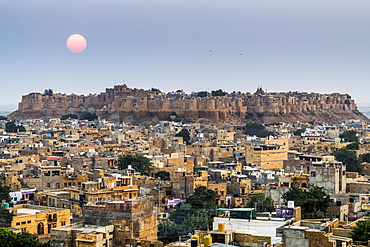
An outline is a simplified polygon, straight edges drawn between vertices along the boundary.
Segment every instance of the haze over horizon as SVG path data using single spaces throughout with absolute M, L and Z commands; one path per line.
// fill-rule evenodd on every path
M 259 85 L 271 92 L 296 91 L 327 93 L 337 92 L 350 94 L 357 103 L 369 102 L 367 93 L 370 89 L 370 31 L 368 27 L 370 20 L 370 2 L 363 0 L 352 2 L 342 0 L 334 1 L 295 1 L 291 0 L 241 1 L 194 1 L 162 0 L 147 2 L 134 0 L 120 1 L 102 1 L 93 0 L 88 2 L 71 0 L 47 2 L 39 0 L 21 1 L 0 1 L 0 80 L 5 89 L 0 92 L 0 104 L 16 104 L 21 100 L 21 96 L 33 92 L 40 92 L 51 87 L 55 92 L 83 94 L 98 93 L 117 84 L 126 84 L 130 87 L 149 89 L 153 87 L 166 92 L 182 89 L 186 92 L 221 89 L 228 91 L 254 92 Z M 70 52 L 66 46 L 67 37 L 75 33 L 83 35 L 88 43 L 86 50 L 77 54 Z

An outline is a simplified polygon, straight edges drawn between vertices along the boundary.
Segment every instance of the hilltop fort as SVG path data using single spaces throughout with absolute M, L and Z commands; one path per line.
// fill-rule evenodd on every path
M 213 96 L 209 92 L 201 97 L 199 93 L 187 94 L 181 90 L 165 93 L 155 89 L 149 90 L 130 88 L 126 85 L 117 85 L 98 94 L 80 95 L 73 94 L 69 95 L 57 93 L 50 95 L 35 92 L 23 96 L 17 110 L 9 115 L 9 119 L 28 119 L 48 117 L 60 117 L 67 114 L 78 114 L 86 111 L 97 114 L 98 117 L 111 120 L 129 121 L 133 123 L 151 122 L 174 119 L 192 121 L 204 121 L 212 123 L 241 123 L 250 120 L 258 120 L 265 123 L 282 122 L 306 122 L 310 121 L 330 123 L 337 123 L 347 119 L 355 119 L 368 120 L 358 111 L 354 100 L 347 94 L 341 94 L 337 93 L 325 94 L 301 92 L 265 92 L 261 87 L 254 93 L 243 93 L 239 92 L 227 93 L 223 96 Z

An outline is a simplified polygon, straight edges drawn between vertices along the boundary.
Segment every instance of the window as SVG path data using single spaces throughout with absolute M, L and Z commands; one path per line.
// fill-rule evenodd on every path
M 61 226 L 65 226 L 66 224 L 66 222 L 65 221 L 61 221 Z
M 22 221 L 22 225 L 27 223 L 26 222 L 25 220 L 23 223 Z
M 31 221 L 27 221 L 27 224 L 31 223 Z
M 20 222 L 17 222 L 16 225 L 20 225 Z
M 47 188 L 50 188 L 50 183 L 47 183 Z
M 314 171 L 311 172 L 311 177 L 316 177 L 316 172 Z

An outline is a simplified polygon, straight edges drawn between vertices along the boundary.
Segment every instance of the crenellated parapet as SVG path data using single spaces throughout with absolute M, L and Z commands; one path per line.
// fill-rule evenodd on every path
M 214 96 L 198 97 L 195 93 L 187 94 L 180 90 L 175 92 L 165 93 L 155 90 L 149 90 L 130 88 L 125 85 L 116 85 L 112 88 L 108 88 L 103 92 L 98 94 L 80 95 L 72 94 L 68 95 L 64 94 L 54 94 L 51 96 L 44 95 L 40 93 L 32 93 L 22 96 L 22 100 L 19 104 L 18 110 L 9 116 L 15 119 L 23 118 L 24 116 L 45 117 L 43 116 L 55 117 L 59 117 L 64 114 L 77 113 L 86 110 L 97 113 L 97 115 L 103 118 L 109 118 L 114 115 L 115 119 L 123 118 L 133 114 L 139 117 L 145 116 L 147 114 L 153 114 L 161 119 L 165 119 L 174 114 L 181 117 L 194 119 L 199 118 L 206 118 L 216 120 L 222 120 L 227 118 L 233 114 L 242 118 L 249 112 L 258 114 L 279 115 L 309 112 L 331 111 L 350 112 L 358 109 L 353 99 L 347 94 L 331 93 L 333 94 L 324 94 L 301 92 L 277 92 L 267 93 L 259 88 L 254 94 L 250 93 L 239 93 L 227 94 L 224 96 Z

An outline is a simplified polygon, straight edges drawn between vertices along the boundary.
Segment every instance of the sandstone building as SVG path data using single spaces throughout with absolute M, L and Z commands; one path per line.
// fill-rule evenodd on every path
M 221 121 L 232 117 L 244 119 L 246 115 L 250 117 L 256 115 L 263 118 L 264 122 L 287 120 L 295 121 L 300 120 L 306 121 L 322 119 L 332 122 L 353 118 L 367 119 L 358 112 L 356 105 L 349 95 L 336 93 L 326 94 L 299 92 L 273 93 L 266 93 L 260 88 L 254 93 L 228 94 L 224 96 L 214 96 L 200 97 L 196 94 L 186 94 L 180 90 L 174 93 L 165 93 L 158 91 L 130 88 L 125 85 L 115 85 L 114 88 L 109 88 L 100 94 L 78 95 L 55 94 L 48 96 L 38 93 L 32 93 L 22 96 L 22 100 L 19 104 L 18 110 L 9 115 L 9 119 L 28 119 L 46 117 L 60 117 L 66 114 L 79 114 L 86 111 L 96 113 L 99 117 L 111 120 L 129 120 L 133 121 L 145 118 L 153 120 L 187 119 L 194 120 L 202 118 L 214 121 Z

